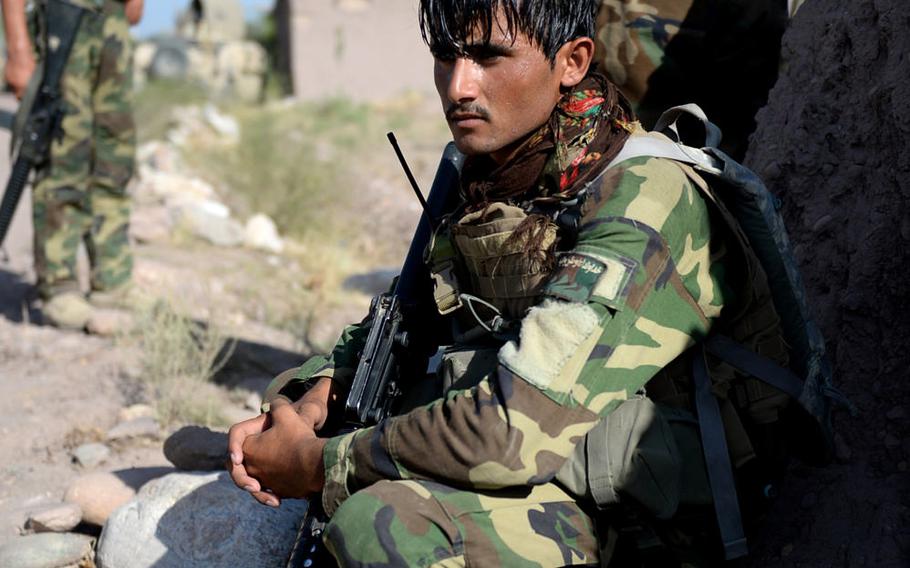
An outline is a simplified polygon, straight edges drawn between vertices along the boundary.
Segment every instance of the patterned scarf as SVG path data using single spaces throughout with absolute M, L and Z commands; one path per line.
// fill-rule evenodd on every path
M 575 89 L 565 94 L 546 123 L 524 141 L 504 164 L 498 167 L 488 156 L 474 156 L 466 160 L 462 175 L 462 188 L 469 210 L 480 210 L 492 202 L 550 202 L 570 198 L 618 154 L 630 132 L 635 117 L 629 103 L 613 84 L 596 70 L 589 73 Z

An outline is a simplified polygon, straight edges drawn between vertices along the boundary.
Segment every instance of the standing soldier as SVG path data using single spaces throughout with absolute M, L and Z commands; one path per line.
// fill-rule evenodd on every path
M 780 57 L 781 38 L 788 21 L 802 2 L 798 0 L 745 0 L 700 2 L 692 0 L 601 0 L 597 20 L 597 59 L 605 73 L 631 101 L 644 127 L 651 128 L 662 112 L 670 107 L 693 102 L 699 104 L 724 133 L 721 149 L 739 161 L 745 156 L 749 136 L 755 127 L 755 114 L 766 102 L 769 91 L 776 80 Z
M 134 168 L 135 132 L 132 114 L 132 42 L 128 27 L 139 22 L 143 9 L 143 0 L 69 0 L 85 10 L 62 80 L 62 91 L 66 109 L 62 124 L 62 135 L 54 140 L 46 167 L 37 172 L 34 191 L 35 261 L 39 294 L 45 302 L 44 313 L 50 322 L 60 327 L 82 330 L 89 319 L 93 305 L 110 304 L 123 295 L 130 281 L 133 262 L 128 241 L 129 206 L 126 187 Z M 25 0 L 2 0 L 8 55 L 4 78 L 20 99 L 25 95 L 30 81 L 35 81 L 36 53 L 39 60 L 45 51 L 41 17 L 43 10 L 42 2 L 36 2 L 38 41 L 33 45 L 27 27 Z M 88 301 L 80 291 L 76 271 L 76 258 L 80 243 L 85 243 L 91 266 L 91 292 Z

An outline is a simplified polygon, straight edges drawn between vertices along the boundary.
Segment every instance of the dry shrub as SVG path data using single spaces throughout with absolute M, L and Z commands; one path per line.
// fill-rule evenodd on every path
M 233 342 L 229 342 L 219 326 L 213 323 L 201 324 L 181 314 L 170 303 L 159 301 L 140 316 L 139 337 L 142 348 L 142 377 L 155 404 L 159 419 L 165 424 L 188 423 L 216 426 L 224 425 L 228 422 L 221 413 L 223 398 L 217 388 L 209 382 L 230 356 L 233 350 Z

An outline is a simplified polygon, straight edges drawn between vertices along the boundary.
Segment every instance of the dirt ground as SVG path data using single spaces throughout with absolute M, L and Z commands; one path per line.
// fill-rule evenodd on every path
M 782 72 L 765 108 L 759 114 L 747 161 L 782 199 L 784 213 L 815 311 L 830 346 L 837 384 L 856 406 L 856 416 L 840 411 L 836 416 L 838 463 L 824 469 L 797 467 L 764 527 L 761 541 L 755 546 L 752 566 L 910 566 L 910 415 L 910 384 L 908 380 L 910 328 L 910 287 L 906 275 L 910 237 L 910 89 L 910 8 L 904 0 L 881 0 L 847 3 L 836 0 L 809 0 L 798 14 L 784 38 Z

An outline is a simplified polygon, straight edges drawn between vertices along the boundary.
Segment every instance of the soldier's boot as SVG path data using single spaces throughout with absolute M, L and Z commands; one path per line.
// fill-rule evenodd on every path
M 88 298 L 89 303 L 96 308 L 109 309 L 121 309 L 135 311 L 141 311 L 149 306 L 153 303 L 154 299 L 146 293 L 141 290 L 130 282 L 128 282 L 115 288 L 108 290 L 95 290 L 91 292 Z
M 46 322 L 58 328 L 70 330 L 83 330 L 93 315 L 93 308 L 86 300 L 80 292 L 68 291 L 50 297 L 44 304 L 42 312 Z

